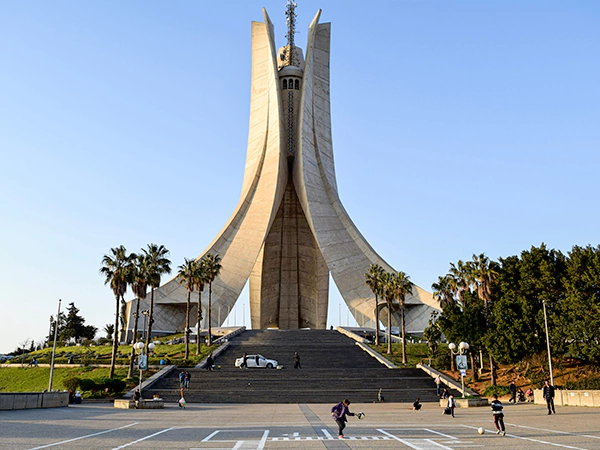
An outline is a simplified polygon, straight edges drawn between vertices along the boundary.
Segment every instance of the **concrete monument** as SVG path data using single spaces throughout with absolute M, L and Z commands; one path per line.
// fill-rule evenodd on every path
M 365 284 L 365 274 L 374 262 L 388 271 L 394 271 L 371 247 L 352 222 L 339 197 L 334 165 L 330 110 L 330 23 L 319 23 L 320 9 L 309 26 L 306 56 L 295 44 L 295 3 L 288 1 L 286 13 L 288 26 L 287 45 L 276 49 L 272 22 L 263 8 L 264 22 L 252 22 L 252 74 L 249 131 L 245 172 L 240 200 L 229 220 L 214 240 L 198 258 L 208 253 L 221 255 L 222 272 L 213 285 L 211 326 L 220 326 L 237 300 L 246 282 L 250 279 L 250 305 L 252 328 L 259 329 L 271 327 L 283 329 L 311 328 L 322 329 L 326 327 L 330 274 L 354 317 L 361 326 L 375 327 L 375 303 L 373 294 Z M 171 332 L 184 329 L 186 289 L 174 278 L 155 291 L 155 332 Z M 438 309 L 431 295 L 415 285 L 413 294 L 406 299 L 406 322 L 408 331 L 422 331 L 427 324 L 432 308 Z M 399 314 L 394 314 L 393 323 L 398 324 Z

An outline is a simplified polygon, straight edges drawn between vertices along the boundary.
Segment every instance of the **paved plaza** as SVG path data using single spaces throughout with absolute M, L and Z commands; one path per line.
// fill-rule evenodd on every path
M 504 437 L 495 434 L 489 407 L 457 409 L 455 418 L 443 415 L 438 404 L 426 403 L 421 411 L 412 411 L 410 405 L 401 403 L 351 405 L 351 410 L 365 412 L 366 416 L 362 421 L 350 416 L 345 440 L 338 440 L 336 425 L 330 415 L 331 405 L 318 404 L 240 405 L 191 404 L 184 410 L 171 403 L 162 410 L 121 410 L 113 408 L 111 404 L 87 404 L 55 409 L 0 411 L 0 448 L 13 450 L 28 449 L 237 449 L 412 449 L 418 450 L 463 449 L 600 449 L 600 410 L 580 407 L 558 407 L 556 415 L 548 416 L 544 406 L 529 404 L 505 405 L 507 433 Z M 476 433 L 479 426 L 487 430 L 483 436 Z

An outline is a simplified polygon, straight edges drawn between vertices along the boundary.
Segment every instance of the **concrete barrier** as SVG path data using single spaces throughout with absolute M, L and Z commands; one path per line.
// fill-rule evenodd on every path
M 164 400 L 160 399 L 154 400 L 142 400 L 138 402 L 137 408 L 135 403 L 133 400 L 123 399 L 115 399 L 114 402 L 114 407 L 122 409 L 162 409 L 164 408 Z
M 69 403 L 69 396 L 68 392 L 30 392 L 25 393 L 0 393 L 0 410 L 7 410 L 30 409 L 43 408 L 66 407 Z
M 554 401 L 555 406 L 571 406 L 600 407 L 600 390 L 560 390 L 556 389 Z M 536 389 L 534 392 L 534 404 L 546 405 L 546 401 L 543 397 L 543 389 Z

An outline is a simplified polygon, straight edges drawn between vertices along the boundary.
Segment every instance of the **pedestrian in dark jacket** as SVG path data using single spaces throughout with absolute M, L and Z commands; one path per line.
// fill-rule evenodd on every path
M 179 375 L 180 389 L 183 389 L 185 386 L 185 375 L 186 375 L 184 370 L 183 369 Z
M 493 412 L 493 420 L 497 431 L 496 434 L 501 434 L 503 437 L 505 434 L 505 429 L 504 420 L 503 407 L 502 403 L 498 399 L 498 397 L 495 393 L 492 397 L 492 401 L 490 405 Z
M 509 403 L 516 403 L 516 397 L 517 389 L 516 385 L 514 381 L 510 381 L 512 382 L 509 385 L 509 390 L 511 397 L 510 395 Z
M 294 355 L 293 360 L 294 358 L 294 369 L 298 369 L 301 368 L 300 362 L 300 358 L 298 352 L 295 352 Z
M 190 372 L 186 371 L 184 376 L 185 384 L 185 388 L 188 389 L 190 388 L 191 376 Z
M 545 380 L 545 384 L 543 388 L 543 396 L 546 401 L 548 410 L 548 415 L 552 414 L 553 413 L 555 414 L 554 398 L 555 392 L 555 388 L 551 385 L 550 384 L 548 380 Z
M 207 358 L 206 363 L 206 367 L 204 368 L 208 371 L 212 371 L 214 368 L 214 362 L 213 355 L 214 354 L 210 353 Z
M 344 399 L 344 400 L 333 407 L 331 411 L 332 416 L 338 425 L 339 436 L 340 440 L 344 438 L 343 431 L 346 425 L 347 420 L 346 415 L 355 416 L 355 413 L 350 412 L 349 407 L 350 402 L 348 399 Z

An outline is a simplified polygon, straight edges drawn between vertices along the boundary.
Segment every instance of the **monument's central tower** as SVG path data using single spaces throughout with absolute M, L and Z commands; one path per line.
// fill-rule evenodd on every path
M 301 49 L 296 47 L 294 42 L 296 13 L 294 2 L 288 1 L 286 12 L 288 29 L 286 46 L 280 48 L 277 53 L 278 92 L 281 103 L 283 148 L 287 163 L 287 181 L 283 197 L 250 277 L 250 297 L 252 326 L 256 328 L 278 327 L 282 329 L 311 328 L 325 328 L 327 315 L 329 272 L 315 236 L 312 232 L 299 200 L 293 180 L 294 163 L 300 138 L 298 129 L 305 63 Z
M 221 255 L 222 272 L 213 284 L 211 325 L 222 325 L 249 278 L 252 328 L 278 327 L 283 329 L 326 328 L 329 280 L 331 276 L 357 322 L 362 326 L 375 326 L 375 298 L 365 283 L 365 275 L 371 264 L 378 264 L 388 271 L 393 270 L 371 247 L 359 232 L 342 205 L 337 188 L 332 144 L 330 104 L 330 23 L 319 24 L 320 10 L 309 26 L 305 57 L 294 41 L 296 15 L 293 0 L 287 0 L 287 45 L 276 49 L 272 22 L 263 8 L 264 22 L 252 22 L 252 76 L 248 141 L 245 171 L 240 200 L 232 215 L 220 233 L 199 258 L 208 253 Z M 186 290 L 175 278 L 155 291 L 156 330 L 171 331 L 182 328 L 185 316 Z M 412 295 L 405 300 L 407 331 L 424 330 L 431 311 L 436 305 L 430 294 L 415 286 Z M 399 323 L 394 313 L 393 323 Z

